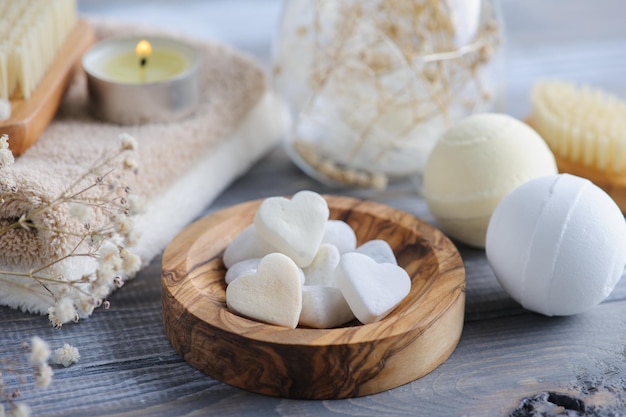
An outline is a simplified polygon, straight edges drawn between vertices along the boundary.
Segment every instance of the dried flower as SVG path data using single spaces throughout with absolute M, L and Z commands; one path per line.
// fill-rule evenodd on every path
M 8 140 L 9 139 L 7 134 L 2 134 L 0 137 L 0 168 L 8 167 L 14 163 L 14 157 L 12 151 L 9 149 Z
M 7 134 L 4 134 L 0 135 L 0 149 L 8 149 L 9 147 L 8 143 L 9 137 Z
M 52 381 L 52 377 L 54 373 L 51 367 L 47 364 L 41 364 L 37 366 L 35 374 L 35 384 L 37 388 L 44 389 L 48 387 Z
M 11 405 L 13 405 L 13 409 L 11 411 L 9 415 L 11 417 L 30 417 L 32 413 L 30 408 L 27 404 L 23 403 L 15 403 L 15 402 Z
M 141 260 L 139 256 L 124 248 L 120 253 L 123 262 L 122 264 L 122 268 L 125 273 L 130 276 L 134 275 L 141 267 Z
M 58 364 L 67 367 L 79 361 L 80 357 L 79 350 L 75 347 L 65 343 L 62 347 L 55 350 L 54 355 L 52 361 L 54 364 Z
M 134 170 L 137 169 L 138 165 L 137 161 L 133 158 L 132 157 L 128 157 L 124 159 L 123 164 L 124 169 L 130 170 Z
M 119 136 L 122 142 L 122 150 L 136 150 L 138 147 L 138 143 L 136 139 L 134 137 L 127 133 L 123 133 Z
M 35 365 L 39 365 L 45 363 L 49 358 L 51 354 L 50 348 L 46 342 L 38 336 L 34 336 L 31 340 L 31 352 L 29 360 L 31 364 Z
M 66 323 L 75 319 L 77 313 L 75 308 L 74 303 L 69 297 L 65 297 L 60 300 L 52 307 L 54 310 L 54 314 L 58 320 L 62 323 Z
M 120 251 L 117 246 L 111 245 L 106 245 L 101 248 L 99 253 L 99 257 L 98 262 L 101 269 L 109 271 L 116 271 L 120 269 L 122 265 L 122 260 L 120 255 Z
M 124 216 L 117 216 L 113 219 L 114 227 L 116 232 L 123 236 L 127 235 L 133 228 L 133 222 L 132 218 Z

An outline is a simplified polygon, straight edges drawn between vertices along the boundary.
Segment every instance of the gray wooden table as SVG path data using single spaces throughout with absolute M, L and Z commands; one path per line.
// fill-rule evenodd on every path
M 424 378 L 384 393 L 361 398 L 330 401 L 300 401 L 266 397 L 236 389 L 206 376 L 189 366 L 175 353 L 165 338 L 161 321 L 160 258 L 111 297 L 112 309 L 96 311 L 90 319 L 54 331 L 44 317 L 23 314 L 6 308 L 0 308 L 0 358 L 5 361 L 20 354 L 22 342 L 37 334 L 56 348 L 67 342 L 81 348 L 81 362 L 67 369 L 55 369 L 54 383 L 45 391 L 33 389 L 31 379 L 21 385 L 21 399 L 31 406 L 35 416 L 198 416 L 202 415 L 395 416 L 448 416 L 563 415 L 569 408 L 570 415 L 626 415 L 626 279 L 622 279 L 608 300 L 587 313 L 565 318 L 548 318 L 525 311 L 502 290 L 485 260 L 484 252 L 458 245 L 467 271 L 467 303 L 463 335 L 457 349 L 447 361 Z M 536 78 L 557 77 L 593 84 L 626 99 L 626 3 L 622 0 L 503 0 L 509 53 L 507 112 L 521 118 L 528 110 L 528 91 Z M 87 0 L 80 2 L 81 13 L 130 19 L 137 10 L 145 10 L 144 22 L 167 25 L 199 35 L 220 37 L 257 56 L 261 62 L 268 62 L 268 34 L 278 15 L 279 2 L 273 0 L 212 2 L 187 1 L 168 2 L 110 2 Z M 255 166 L 206 209 L 206 213 L 247 200 L 309 189 L 324 193 L 341 194 L 382 202 L 435 222 L 410 182 L 395 184 L 384 192 L 364 190 L 333 190 L 316 183 L 298 170 L 279 147 Z M 531 398 L 524 410 L 519 401 Z M 18 383 L 5 376 L 8 387 Z M 248 27 L 249 37 L 238 34 Z M 540 409 L 546 414 L 531 414 Z

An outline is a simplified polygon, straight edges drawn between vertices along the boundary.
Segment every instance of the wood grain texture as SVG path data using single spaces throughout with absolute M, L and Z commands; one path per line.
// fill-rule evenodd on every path
M 95 35 L 90 25 L 85 20 L 79 20 L 61 48 L 50 67 L 29 99 L 20 98 L 11 100 L 12 111 L 10 119 L 0 121 L 0 134 L 9 134 L 9 147 L 15 156 L 20 155 L 36 141 L 53 118 L 63 97 L 65 91 L 76 71 L 81 70 L 81 63 L 82 54 L 94 43 Z
M 396 309 L 380 322 L 364 325 L 354 322 L 337 329 L 291 329 L 259 323 L 230 313 L 226 308 L 225 297 L 224 267 L 221 258 L 224 249 L 237 234 L 251 223 L 261 200 L 241 204 L 212 214 L 190 226 L 171 242 L 163 256 L 163 314 L 166 335 L 175 349 L 191 364 L 209 375 L 234 386 L 255 392 L 280 397 L 310 399 L 329 399 L 353 397 L 373 394 L 405 384 L 430 372 L 450 355 L 458 343 L 463 325 L 465 290 L 465 276 L 462 261 L 454 245 L 438 230 L 409 214 L 380 204 L 344 197 L 326 196 L 331 212 L 331 218 L 344 220 L 356 231 L 358 244 L 375 238 L 387 241 L 394 250 L 399 263 L 413 279 L 410 293 Z

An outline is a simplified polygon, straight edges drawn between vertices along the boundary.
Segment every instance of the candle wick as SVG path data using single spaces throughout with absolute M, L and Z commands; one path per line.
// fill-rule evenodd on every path
M 141 67 L 145 67 L 147 63 L 147 59 L 146 57 L 142 57 L 140 61 L 140 65 Z

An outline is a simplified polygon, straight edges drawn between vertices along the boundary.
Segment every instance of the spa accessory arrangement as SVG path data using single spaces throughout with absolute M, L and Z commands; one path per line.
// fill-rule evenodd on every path
M 80 18 L 74 0 L 0 1 L 0 19 L 21 30 L 10 32 L 0 25 L 0 305 L 47 317 L 53 327 L 79 326 L 99 308 L 114 309 L 111 295 L 161 255 L 162 317 L 166 338 L 180 357 L 209 376 L 248 391 L 284 398 L 333 399 L 367 396 L 395 388 L 427 375 L 447 360 L 462 339 L 466 298 L 466 270 L 458 246 L 482 252 L 500 286 L 524 309 L 549 317 L 583 314 L 608 298 L 622 276 L 626 262 L 626 103 L 605 91 L 563 80 L 537 80 L 528 96 L 531 108 L 525 121 L 504 113 L 498 107 L 505 81 L 503 23 L 496 0 L 402 2 L 385 0 L 335 2 L 294 0 L 285 4 L 273 47 L 271 69 L 229 46 L 142 26 Z M 326 195 L 305 188 L 289 196 L 280 189 L 266 198 L 244 201 L 202 216 L 221 192 L 277 145 L 304 173 L 334 191 Z M 387 205 L 345 196 L 345 190 L 366 190 L 372 195 L 409 180 L 415 200 L 424 199 L 433 223 Z M 48 374 L 48 354 L 36 363 L 38 379 Z M 58 354 L 70 365 L 78 355 L 70 347 Z

